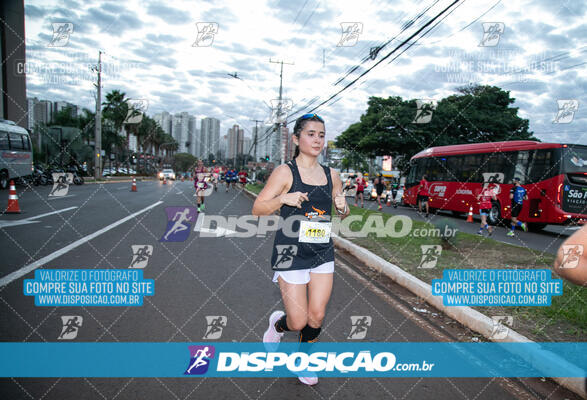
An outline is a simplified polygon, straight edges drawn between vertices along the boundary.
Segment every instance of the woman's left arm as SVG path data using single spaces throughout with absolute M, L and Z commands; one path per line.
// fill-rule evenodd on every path
M 332 199 L 338 214 L 342 220 L 343 219 L 350 214 L 350 210 L 346 202 L 346 198 L 343 193 L 342 188 L 342 184 L 339 173 L 331 168 L 330 169 L 332 184 Z

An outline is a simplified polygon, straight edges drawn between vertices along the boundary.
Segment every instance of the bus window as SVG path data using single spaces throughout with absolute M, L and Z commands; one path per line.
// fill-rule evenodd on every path
M 480 172 L 480 168 L 485 161 L 486 154 L 472 154 L 464 156 L 462 175 L 462 181 L 471 183 L 474 182 L 483 182 L 482 174 Z
M 24 150 L 24 147 L 22 135 L 21 135 L 17 133 L 9 133 L 9 137 L 10 147 L 11 150 Z
M 440 157 L 432 157 L 428 158 L 428 162 L 426 172 L 429 181 L 444 181 L 446 178 L 446 168 L 444 164 L 446 162 Z
M 512 182 L 514 178 L 520 178 L 520 184 L 525 184 L 527 179 L 527 174 L 529 155 L 529 151 L 527 150 L 518 152 L 515 164 L 514 171 L 514 175 L 512 178 Z
M 459 156 L 449 156 L 446 161 L 447 173 L 447 181 L 463 181 L 462 171 L 463 157 Z
M 0 150 L 8 150 L 9 148 L 8 133 L 6 132 L 1 132 L 0 130 Z
M 419 182 L 418 177 L 420 161 L 423 159 L 416 159 L 411 162 L 411 163 L 409 172 L 406 181 L 406 186 L 409 187 L 413 186 Z
M 564 159 L 563 164 L 564 172 L 587 172 L 587 146 L 569 145 L 569 147 L 564 149 L 563 154 Z
M 553 149 L 543 149 L 541 150 L 537 150 L 532 153 L 534 153 L 532 159 L 530 163 L 528 175 L 528 182 L 533 183 L 553 177 L 559 171 L 555 171 L 556 167 L 554 165 Z
M 24 146 L 24 150 L 29 151 L 31 150 L 31 143 L 29 137 L 25 135 L 23 135 L 22 138 Z

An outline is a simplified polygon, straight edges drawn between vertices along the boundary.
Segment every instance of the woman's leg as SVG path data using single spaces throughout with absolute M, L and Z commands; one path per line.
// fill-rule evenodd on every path
M 309 299 L 308 304 L 308 325 L 313 328 L 320 328 L 324 319 L 326 308 L 330 298 L 333 284 L 333 273 L 310 273 L 311 278 L 308 284 Z
M 292 331 L 300 331 L 306 326 L 308 318 L 308 306 L 306 284 L 294 284 L 284 281 L 281 275 L 278 280 L 285 308 L 287 328 Z

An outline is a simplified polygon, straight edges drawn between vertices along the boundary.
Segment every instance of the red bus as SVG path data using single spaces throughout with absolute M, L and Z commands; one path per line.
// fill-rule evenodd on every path
M 546 143 L 531 141 L 507 141 L 434 147 L 423 150 L 411 158 L 409 172 L 405 183 L 404 202 L 409 205 L 417 205 L 417 189 L 422 176 L 426 173 L 429 184 L 429 207 L 434 209 L 449 210 L 458 215 L 469 211 L 472 205 L 474 213 L 479 214 L 479 204 L 476 197 L 483 187 L 492 183 L 497 197 L 489 216 L 490 223 L 495 224 L 511 217 L 510 210 L 511 201 L 509 197 L 514 178 L 519 178 L 521 184 L 527 191 L 528 199 L 524 203 L 519 219 L 527 223 L 530 229 L 539 230 L 550 224 L 584 223 L 587 219 L 587 146 L 570 144 Z

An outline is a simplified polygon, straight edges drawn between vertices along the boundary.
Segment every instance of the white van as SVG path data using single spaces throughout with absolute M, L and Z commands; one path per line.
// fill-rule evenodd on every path
M 31 175 L 33 172 L 33 152 L 32 145 L 28 131 L 11 121 L 0 119 L 0 189 L 7 189 L 10 180 Z

